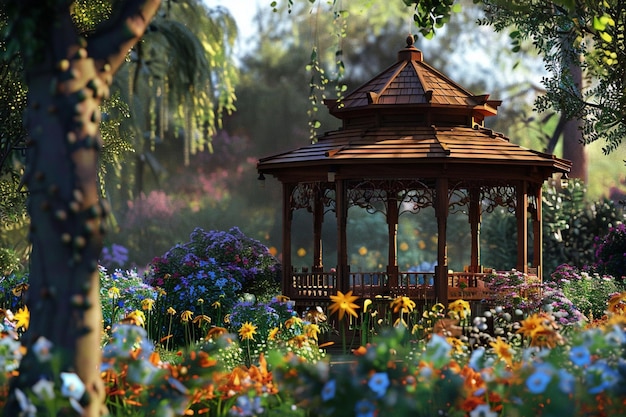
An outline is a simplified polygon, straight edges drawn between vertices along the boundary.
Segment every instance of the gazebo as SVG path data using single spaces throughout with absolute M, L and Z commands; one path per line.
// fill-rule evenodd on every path
M 481 298 L 481 279 L 485 272 L 481 266 L 479 237 L 482 212 L 501 206 L 515 214 L 517 227 L 517 270 L 541 277 L 542 255 L 541 211 L 542 183 L 555 174 L 567 175 L 572 165 L 569 161 L 513 144 L 503 135 L 484 127 L 484 118 L 497 114 L 500 101 L 490 100 L 488 95 L 474 95 L 423 61 L 421 52 L 413 46 L 413 38 L 409 35 L 406 47 L 399 51 L 397 62 L 340 100 L 325 100 L 330 113 L 341 120 L 342 127 L 319 136 L 316 142 L 294 150 L 260 159 L 257 167 L 260 179 L 270 174 L 282 182 L 283 260 L 282 290 L 284 294 L 304 304 L 319 303 L 338 291 L 351 291 L 362 297 L 405 295 L 415 299 L 435 300 L 445 304 L 453 298 Z M 366 208 L 381 207 L 386 217 L 388 236 L 388 252 L 386 269 L 365 275 L 351 270 L 348 257 L 346 228 L 348 208 L 354 205 Z M 437 265 L 432 273 L 399 271 L 397 240 L 398 217 L 408 204 L 414 212 L 430 206 L 434 209 L 437 226 Z M 460 208 L 469 215 L 471 262 L 461 274 L 449 273 L 447 255 L 447 221 L 449 213 Z M 292 222 L 294 210 L 305 209 L 313 213 L 313 266 L 297 273 L 292 266 Z M 336 240 L 337 259 L 326 263 L 334 266 L 331 270 L 324 270 L 322 256 L 322 225 L 324 213 L 334 211 L 337 222 Z M 458 280 L 463 280 L 464 295 L 458 292 Z

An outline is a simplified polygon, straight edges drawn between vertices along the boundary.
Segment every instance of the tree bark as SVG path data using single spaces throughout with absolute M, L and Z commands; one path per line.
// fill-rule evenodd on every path
M 587 155 L 586 148 L 583 141 L 582 122 L 579 118 L 571 118 L 565 124 L 563 130 L 563 158 L 572 161 L 572 166 L 569 175 L 572 178 L 578 178 L 582 180 L 586 183 L 588 178 Z M 583 84 L 583 76 L 581 66 L 576 63 L 570 63 L 569 68 L 574 83 L 578 86 L 579 90 L 582 90 Z
M 41 377 L 61 384 L 57 369 L 53 369 L 49 362 L 40 362 L 32 345 L 42 336 L 53 343 L 53 354 L 60 356 L 61 372 L 75 372 L 85 384 L 86 394 L 82 400 L 84 417 L 93 417 L 108 414 L 104 402 L 104 387 L 100 374 L 101 312 L 99 294 L 98 260 L 102 246 L 103 219 L 107 211 L 100 199 L 97 181 L 98 159 L 101 143 L 99 131 L 100 118 L 99 105 L 108 95 L 113 75 L 122 63 L 127 52 L 140 38 L 160 5 L 160 0 L 130 0 L 119 4 L 123 7 L 88 40 L 78 34 L 72 22 L 68 5 L 64 2 L 45 17 L 53 22 L 46 39 L 37 39 L 45 45 L 42 51 L 42 60 L 25 68 L 28 87 L 28 106 L 25 123 L 29 136 L 25 181 L 30 193 L 28 208 L 31 219 L 30 239 L 33 247 L 32 252 L 27 305 L 31 313 L 30 327 L 21 339 L 27 352 L 21 362 L 18 376 L 11 381 L 11 392 L 4 412 L 4 416 L 19 416 L 21 410 L 15 394 L 17 388 L 26 393 Z

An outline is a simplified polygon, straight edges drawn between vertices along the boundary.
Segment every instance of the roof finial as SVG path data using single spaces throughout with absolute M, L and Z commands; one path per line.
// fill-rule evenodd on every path
M 398 61 L 422 61 L 422 52 L 417 49 L 414 45 L 414 39 L 413 35 L 409 34 L 406 39 L 407 44 L 405 48 L 399 51 L 398 56 Z
M 407 46 L 405 47 L 409 48 L 414 45 L 414 38 L 412 34 L 409 34 L 406 39 Z

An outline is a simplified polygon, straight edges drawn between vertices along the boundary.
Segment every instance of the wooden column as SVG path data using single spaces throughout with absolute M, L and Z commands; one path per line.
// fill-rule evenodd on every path
M 470 272 L 480 272 L 480 233 L 481 215 L 480 188 L 471 188 L 469 192 L 470 193 L 469 210 L 469 218 L 471 234 L 471 254 L 470 265 L 471 269 Z
M 344 293 L 350 290 L 350 286 L 349 277 L 350 271 L 348 263 L 347 242 L 346 227 L 347 229 L 347 203 L 346 180 L 339 180 L 335 182 L 337 229 L 337 288 Z
M 387 212 L 388 234 L 388 256 L 387 273 L 389 278 L 388 287 L 394 294 L 397 290 L 398 284 L 398 276 L 399 272 L 397 258 L 397 236 L 398 224 L 399 210 L 396 197 L 392 196 L 387 198 Z
M 517 270 L 526 274 L 528 270 L 528 213 L 527 209 L 528 205 L 527 188 L 527 181 L 522 181 L 518 186 L 516 192 L 516 206 L 517 228 L 518 237 L 517 248 L 518 252 L 517 257 Z
M 283 249 L 283 257 L 282 261 L 283 265 L 282 278 L 282 290 L 283 294 L 289 297 L 293 297 L 293 281 L 292 266 L 291 233 L 293 214 L 291 206 L 291 199 L 292 193 L 295 187 L 294 184 L 283 183 L 283 233 L 282 237 Z
M 542 254 L 543 243 L 542 222 L 542 188 L 541 184 L 536 185 L 534 194 L 536 203 L 536 209 L 533 218 L 533 266 L 537 268 L 537 275 L 541 281 L 542 279 L 542 269 L 543 265 Z
M 438 178 L 436 182 L 436 203 L 435 208 L 437 220 L 438 235 L 437 265 L 435 268 L 435 275 L 434 288 L 436 300 L 441 303 L 447 306 L 448 302 L 448 277 L 447 254 L 447 220 L 449 207 L 448 190 L 448 178 Z
M 315 193 L 313 205 L 313 239 L 314 261 L 312 271 L 315 272 L 323 272 L 322 246 L 322 228 L 324 213 L 324 209 L 322 197 L 324 190 L 318 188 Z

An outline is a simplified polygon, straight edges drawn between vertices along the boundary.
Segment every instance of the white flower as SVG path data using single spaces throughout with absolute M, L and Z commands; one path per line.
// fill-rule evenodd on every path
M 40 336 L 37 340 L 32 347 L 33 351 L 39 362 L 46 362 L 50 360 L 52 355 L 51 354 L 51 349 L 53 345 L 46 337 Z
M 490 406 L 487 404 L 483 404 L 479 405 L 473 410 L 469 413 L 471 417 L 498 417 L 498 413 L 491 410 Z
M 15 390 L 15 395 L 21 410 L 20 416 L 27 417 L 36 417 L 37 409 L 22 391 L 18 387 Z
M 74 373 L 65 372 L 61 372 L 60 377 L 61 375 L 62 383 L 61 392 L 63 396 L 80 400 L 85 392 L 85 387 L 83 381 Z
M 43 378 L 36 383 L 32 386 L 32 390 L 36 395 L 39 399 L 44 400 L 55 399 L 54 386 L 54 382 L 50 381 Z

